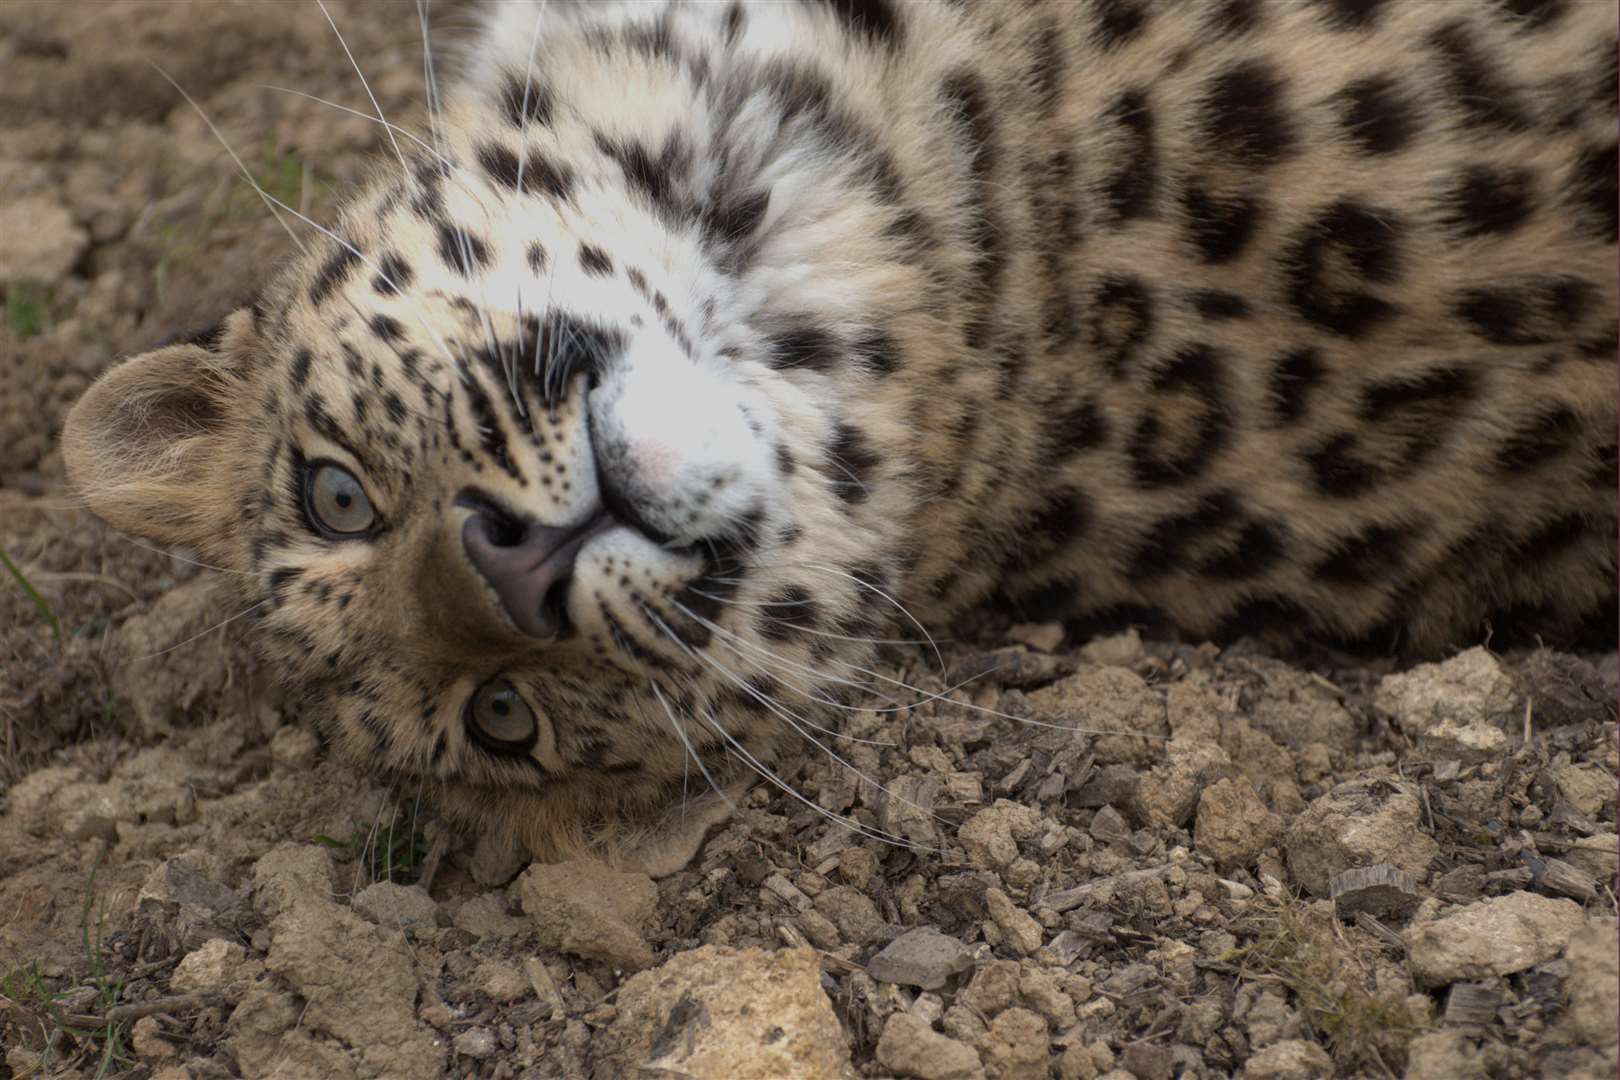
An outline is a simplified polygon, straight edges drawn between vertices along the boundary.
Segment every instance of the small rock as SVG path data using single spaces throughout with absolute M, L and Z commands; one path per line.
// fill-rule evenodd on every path
M 212 939 L 182 958 L 172 974 L 170 984 L 172 990 L 181 993 L 204 992 L 222 992 L 235 980 L 241 977 L 246 954 L 242 946 L 222 939 Z
M 980 1044 L 991 1073 L 1001 1080 L 1046 1080 L 1050 1048 L 1046 1021 L 1034 1012 L 1021 1007 L 1013 1007 L 1005 1010 L 995 1017 Z
M 1334 1075 L 1332 1060 L 1326 1051 L 1316 1043 L 1297 1039 L 1291 1039 L 1278 1042 L 1259 1050 L 1251 1056 L 1240 1074 L 1243 1080 L 1327 1080 Z
M 1080 649 L 1080 654 L 1085 661 L 1098 666 L 1130 668 L 1143 658 L 1144 653 L 1140 636 L 1134 627 L 1122 633 L 1094 638 Z
M 507 913 L 507 904 L 504 896 L 497 891 L 477 895 L 467 900 L 456 910 L 452 920 L 453 925 L 480 938 L 512 938 L 526 931 L 528 925 L 521 919 Z
M 888 1018 L 876 1049 L 877 1061 L 885 1068 L 900 1076 L 918 1078 L 922 1080 L 981 1080 L 985 1075 L 978 1055 L 972 1047 L 934 1031 L 929 1025 L 908 1013 L 896 1012 Z
M 1612 805 L 1616 799 L 1617 787 L 1614 775 L 1590 763 L 1575 763 L 1551 770 L 1553 783 L 1560 794 L 1583 815 L 1589 817 L 1598 817 L 1606 805 Z
M 597 861 L 578 860 L 554 864 L 535 864 L 522 874 L 518 883 L 523 906 L 545 947 L 636 970 L 650 966 L 653 958 L 646 936 L 656 917 L 657 888 L 646 874 L 618 872 Z
M 1073 1000 L 1067 992 L 1059 986 L 1058 981 L 1050 969 L 1035 967 L 1023 968 L 1020 975 L 1019 992 L 1022 1000 L 1042 1015 L 1054 1030 L 1064 1031 L 1075 1023 L 1076 1015 Z
M 1034 839 L 1042 827 L 1042 818 L 1037 810 L 1006 800 L 998 799 L 993 805 L 977 812 L 960 827 L 958 835 L 974 864 L 995 868 L 1005 867 L 1018 857 L 1017 841 Z
M 435 927 L 438 904 L 419 886 L 406 886 L 388 882 L 375 882 L 354 896 L 351 907 L 378 925 L 402 929 L 410 928 L 425 929 Z
M 1486 899 L 1455 910 L 1439 918 L 1408 927 L 1405 934 L 1411 972 L 1420 985 L 1436 986 L 1464 980 L 1512 974 L 1556 957 L 1585 922 L 1580 906 L 1569 900 L 1548 898 L 1527 892 L 1515 892 L 1501 897 Z
M 452 1042 L 452 1048 L 457 1054 L 476 1059 L 487 1058 L 496 1052 L 498 1045 L 494 1032 L 489 1027 L 472 1027 L 455 1036 Z
M 509 1003 L 521 999 L 531 991 L 530 981 L 526 974 L 514 964 L 502 960 L 489 959 L 480 963 L 473 980 L 478 989 L 498 1003 Z
M 131 1041 L 134 1052 L 140 1057 L 148 1061 L 158 1061 L 179 1056 L 175 1046 L 161 1036 L 162 1027 L 155 1017 L 141 1017 L 135 1022 L 131 1031 Z
M 1440 852 L 1437 844 L 1422 828 L 1422 804 L 1408 783 L 1377 779 L 1342 783 L 1314 801 L 1294 821 L 1284 842 L 1289 870 L 1300 885 L 1315 896 L 1328 896 L 1332 876 L 1348 868 L 1387 862 L 1421 882 L 1427 877 L 1428 864 Z
M 995 924 L 1001 931 L 1008 946 L 1020 956 L 1029 956 L 1042 945 L 1042 929 L 1039 923 L 1026 912 L 1014 905 L 1002 890 L 993 888 L 986 891 L 985 897 L 990 915 Z
M 689 1080 L 854 1080 L 848 1041 L 822 987 L 819 960 L 814 950 L 800 948 L 775 952 L 707 946 L 675 955 L 658 968 L 635 975 L 621 985 L 613 1024 L 597 1032 L 591 1047 L 599 1076 L 676 1076 Z
M 1015 624 L 1009 627 L 1006 632 L 1007 639 L 1046 653 L 1054 652 L 1063 642 L 1065 634 L 1063 626 L 1060 622 L 1053 621 L 1036 624 Z
M 1572 865 L 1599 880 L 1612 882 L 1620 872 L 1620 835 L 1613 833 L 1603 833 L 1577 839 L 1565 854 L 1565 859 Z
M 1479 1052 L 1473 1039 L 1459 1031 L 1447 1030 L 1422 1034 L 1412 1039 L 1407 1048 L 1407 1065 L 1404 1074 L 1405 1080 L 1471 1080 L 1488 1074 L 1479 1059 Z
M 139 899 L 152 899 L 196 907 L 209 912 L 217 913 L 230 910 L 245 899 L 245 891 L 233 889 L 204 875 L 195 868 L 191 859 L 183 855 L 165 860 L 148 875 L 140 890 Z
M 931 927 L 920 927 L 905 932 L 873 956 L 866 964 L 867 973 L 877 981 L 917 987 L 926 990 L 938 990 L 944 987 L 948 979 L 972 967 L 972 952 L 956 938 L 946 935 Z
M 306 899 L 331 900 L 334 890 L 334 869 L 330 853 L 325 847 L 287 843 L 277 846 L 260 858 L 254 867 L 254 905 L 264 916 L 270 918 Z
M 1019 994 L 1020 968 L 1018 962 L 1007 960 L 997 960 L 983 966 L 976 971 L 967 985 L 957 995 L 958 1003 L 969 1007 L 985 1017 L 992 1017 L 1013 1004 Z
M 844 940 L 856 944 L 869 944 L 881 936 L 886 925 L 872 900 L 853 886 L 838 886 L 824 891 L 814 899 L 814 908 L 837 927 Z
M 1129 824 L 1121 814 L 1111 806 L 1103 806 L 1096 813 L 1088 830 L 1092 838 L 1102 843 L 1121 843 L 1129 839 L 1131 830 Z
M 1223 868 L 1248 866 L 1268 847 L 1276 842 L 1282 831 L 1281 819 L 1266 808 L 1251 782 L 1245 776 L 1218 780 L 1200 794 L 1194 834 L 1194 847 Z
M 1571 937 L 1566 954 L 1569 965 L 1568 1003 L 1559 1029 L 1571 1044 L 1588 1046 L 1603 1058 L 1593 1069 L 1594 1075 L 1614 1075 L 1620 1036 L 1615 1017 L 1620 1014 L 1620 942 L 1614 919 L 1588 919 Z
M 1174 1064 L 1170 1050 L 1154 1043 L 1142 1041 L 1127 1043 L 1120 1056 L 1120 1065 L 1138 1080 L 1171 1080 Z
M 1374 695 L 1374 706 L 1389 716 L 1429 754 L 1472 763 L 1496 758 L 1507 746 L 1507 736 L 1493 721 L 1516 714 L 1518 699 L 1513 680 L 1488 651 L 1477 646 L 1440 664 L 1423 664 L 1408 671 L 1384 677 Z
M 1226 750 L 1214 743 L 1177 736 L 1168 746 L 1165 760 L 1154 767 L 1146 781 L 1137 788 L 1136 799 L 1147 824 L 1164 827 L 1182 828 L 1192 819 L 1202 793 L 1209 784 L 1238 772 Z
M 1075 738 L 1089 742 L 1098 764 L 1148 764 L 1159 758 L 1170 733 L 1163 698 L 1136 673 L 1120 667 L 1093 667 L 1028 694 L 1026 701 L 1037 719 L 1078 729 Z

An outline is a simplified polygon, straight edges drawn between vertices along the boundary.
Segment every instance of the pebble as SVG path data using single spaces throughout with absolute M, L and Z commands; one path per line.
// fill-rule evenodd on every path
M 885 1068 L 902 1077 L 913 1077 L 919 1080 L 983 1080 L 985 1074 L 977 1052 L 969 1045 L 933 1031 L 929 1025 L 907 1013 L 897 1012 L 888 1018 L 876 1049 L 877 1061 Z
M 963 972 L 972 966 L 972 954 L 959 940 L 930 927 L 921 927 L 903 933 L 872 957 L 866 964 L 867 973 L 878 981 L 930 990 L 942 989 L 950 978 Z
M 1042 943 L 1042 930 L 1040 924 L 1026 912 L 1014 905 L 1003 890 L 993 888 L 986 891 L 986 902 L 992 921 L 1001 932 L 1008 947 L 1021 956 L 1028 956 L 1040 948 Z
M 646 935 L 656 916 L 657 888 L 646 874 L 620 872 L 593 860 L 578 860 L 554 864 L 534 864 L 517 880 L 523 909 L 545 947 L 604 962 L 636 971 L 651 965 L 653 957 Z
M 1408 927 L 1404 934 L 1412 975 L 1421 985 L 1438 986 L 1462 980 L 1513 974 L 1552 959 L 1565 949 L 1572 935 L 1584 925 L 1585 917 L 1579 905 L 1567 899 L 1554 899 L 1523 891 L 1481 901 L 1456 909 L 1440 917 Z

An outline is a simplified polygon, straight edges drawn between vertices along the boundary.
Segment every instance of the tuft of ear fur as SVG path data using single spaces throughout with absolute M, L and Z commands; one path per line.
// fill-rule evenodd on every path
M 62 437 L 62 449 L 70 482 L 97 515 L 124 532 L 160 543 L 191 548 L 217 560 L 230 560 L 229 527 L 239 501 L 231 492 L 229 470 L 233 418 L 242 389 L 225 356 L 187 343 L 159 349 L 129 359 L 103 374 L 69 411 Z

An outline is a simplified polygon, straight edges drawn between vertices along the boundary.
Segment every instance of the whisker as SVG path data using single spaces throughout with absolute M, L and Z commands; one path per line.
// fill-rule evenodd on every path
M 268 598 L 258 602 L 239 612 L 183 640 L 163 649 L 147 654 L 134 657 L 141 660 L 149 659 L 169 653 L 198 640 L 203 637 L 243 617 L 271 602 Z
M 327 20 L 355 71 L 376 112 L 377 118 L 383 125 L 404 174 L 409 176 L 409 169 L 393 132 L 393 127 L 386 120 L 383 111 L 361 69 L 326 6 L 323 0 L 316 0 L 318 6 Z
M 831 748 L 807 732 L 798 722 L 802 719 L 765 695 L 760 693 L 716 660 L 692 649 L 679 639 L 668 625 L 649 611 L 647 615 L 683 652 L 710 666 L 787 723 L 803 737 L 830 757 L 889 798 L 894 799 L 945 825 L 950 824 L 932 811 L 894 793 L 884 785 L 862 771 Z

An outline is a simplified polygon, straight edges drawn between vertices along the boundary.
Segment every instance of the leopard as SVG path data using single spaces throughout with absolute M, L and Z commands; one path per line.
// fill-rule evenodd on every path
M 117 363 L 73 407 L 61 440 L 70 482 L 106 523 L 229 571 L 267 657 L 342 760 L 426 787 L 449 818 L 509 837 L 537 859 L 587 851 L 663 874 L 682 865 L 752 783 L 792 790 L 792 763 L 813 752 L 841 761 L 836 725 L 874 687 L 884 642 L 923 637 L 974 611 L 1071 628 L 1151 624 L 1189 641 L 1334 642 L 1418 657 L 1510 635 L 1556 643 L 1616 627 L 1616 4 L 1605 0 L 937 0 L 491 1 L 430 88 L 420 135 L 381 116 L 376 168 L 255 297 L 205 332 Z

